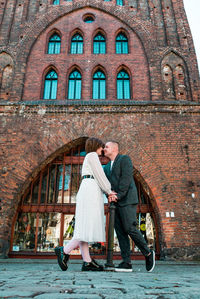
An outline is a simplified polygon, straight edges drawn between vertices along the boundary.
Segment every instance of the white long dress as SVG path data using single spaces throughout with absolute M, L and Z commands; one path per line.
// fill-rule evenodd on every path
M 110 194 L 111 190 L 111 186 L 108 180 L 105 175 L 101 164 L 98 156 L 96 152 L 91 152 L 86 155 L 83 163 L 82 170 L 82 176 L 87 175 L 93 175 L 94 179 L 90 178 L 86 178 L 82 180 L 76 199 L 75 227 L 73 239 L 88 242 L 105 242 L 105 236 L 104 213 L 104 204 L 103 193 Z

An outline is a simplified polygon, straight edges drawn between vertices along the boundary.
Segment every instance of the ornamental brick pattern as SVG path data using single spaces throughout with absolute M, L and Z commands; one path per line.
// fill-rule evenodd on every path
M 60 5 L 53 5 L 50 0 L 36 1 L 9 0 L 1 2 L 0 18 L 1 22 L 0 33 L 0 84 L 1 88 L 0 111 L 1 115 L 0 120 L 1 159 L 0 166 L 0 206 L 0 254 L 3 258 L 8 255 L 12 223 L 20 201 L 21 196 L 32 180 L 42 169 L 60 153 L 80 143 L 83 138 L 90 136 L 96 136 L 105 140 L 114 139 L 120 141 L 122 153 L 129 154 L 137 171 L 139 179 L 148 187 L 152 204 L 157 216 L 161 253 L 173 257 L 198 258 L 200 242 L 199 232 L 200 224 L 198 203 L 200 196 L 199 172 L 200 142 L 199 138 L 200 110 L 200 85 L 196 58 L 192 38 L 183 6 L 182 0 L 156 0 L 126 1 L 123 7 L 116 5 L 115 1 L 88 0 L 60 1 Z M 105 101 L 92 100 L 92 74 L 99 67 L 106 72 L 107 84 L 107 97 Z M 67 100 L 67 82 L 69 73 L 76 66 L 82 74 L 82 100 L 72 101 Z M 42 100 L 45 73 L 50 67 L 54 67 L 59 75 L 57 100 Z M 118 101 L 116 97 L 116 75 L 122 66 L 130 73 L 131 91 L 131 99 Z M 103 55 L 92 55 L 92 40 L 98 29 L 105 33 L 107 44 L 107 53 Z M 83 33 L 84 41 L 84 53 L 80 55 L 69 55 L 70 38 L 77 30 Z M 129 55 L 115 55 L 115 36 L 121 30 L 126 32 L 129 42 Z M 47 55 L 46 51 L 49 37 L 55 31 L 61 34 L 61 53 L 57 55 Z M 95 15 L 95 21 L 91 24 L 83 23 L 83 16 L 89 13 Z M 175 217 L 166 217 L 166 212 L 174 212 Z

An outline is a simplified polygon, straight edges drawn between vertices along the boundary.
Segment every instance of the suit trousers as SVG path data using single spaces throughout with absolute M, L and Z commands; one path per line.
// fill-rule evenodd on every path
M 144 238 L 142 234 L 137 228 L 137 213 L 136 215 L 137 208 L 137 204 L 132 204 L 130 205 L 124 206 L 121 207 L 117 205 L 116 204 L 115 222 L 115 229 L 118 239 L 122 257 L 124 262 L 126 262 L 130 263 L 131 259 L 130 258 L 130 242 L 129 235 L 132 240 L 133 240 L 135 244 L 140 250 L 144 256 L 148 255 L 150 251 Z

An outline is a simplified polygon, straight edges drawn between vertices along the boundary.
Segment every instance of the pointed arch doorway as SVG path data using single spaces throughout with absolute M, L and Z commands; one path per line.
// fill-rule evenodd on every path
M 85 141 L 80 144 L 72 147 L 63 153 L 57 155 L 55 159 L 44 167 L 33 180 L 22 196 L 19 206 L 13 221 L 9 257 L 38 258 L 55 258 L 54 251 L 54 247 L 58 245 L 66 245 L 72 237 L 74 228 L 75 218 L 76 194 L 81 181 L 81 169 L 85 154 L 84 146 Z M 159 245 L 157 217 L 150 198 L 147 186 L 141 181 L 139 173 L 136 170 L 134 175 L 138 191 L 139 198 L 138 213 L 138 227 L 147 241 L 149 246 L 155 250 L 158 256 L 160 252 Z M 90 245 L 90 251 L 92 255 L 97 258 L 106 258 L 107 250 L 107 237 L 105 243 L 95 243 Z M 106 236 L 108 236 L 109 208 L 105 196 L 105 222 Z M 114 259 L 120 258 L 119 245 L 115 234 L 114 241 Z M 131 241 L 132 255 L 133 259 L 142 258 L 142 255 Z M 71 253 L 72 258 L 81 258 L 79 248 L 77 248 Z M 102 165 L 108 164 L 108 159 L 104 157 L 100 157 Z

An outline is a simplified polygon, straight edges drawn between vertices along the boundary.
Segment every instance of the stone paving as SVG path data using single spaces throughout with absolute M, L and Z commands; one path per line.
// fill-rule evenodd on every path
M 17 299 L 20 298 L 51 299 L 69 298 L 74 299 L 95 299 L 99 298 L 114 299 L 138 299 L 136 298 L 145 299 L 200 299 L 200 262 L 179 262 L 157 261 L 154 271 L 151 273 L 146 272 L 144 261 L 133 261 L 133 273 L 101 272 L 81 272 L 81 261 L 73 260 L 70 261 L 69 268 L 66 272 L 61 271 L 57 264 L 57 260 L 35 260 L 13 259 L 0 260 L 0 299 L 7 298 Z M 99 263 L 105 263 L 101 259 Z

